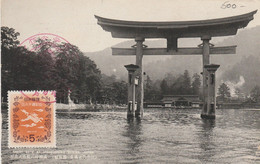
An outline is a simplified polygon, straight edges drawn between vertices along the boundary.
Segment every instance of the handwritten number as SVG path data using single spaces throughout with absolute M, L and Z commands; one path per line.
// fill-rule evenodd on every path
M 221 7 L 223 9 L 227 8 L 226 7 L 226 3 L 230 2 L 228 1 L 227 1 L 223 3 Z
M 236 4 L 232 4 L 228 2 L 230 1 L 227 1 L 225 2 L 221 5 L 222 10 L 223 9 L 230 8 L 234 9 L 238 6 Z
M 227 4 L 226 7 L 229 8 L 231 7 L 231 4 Z

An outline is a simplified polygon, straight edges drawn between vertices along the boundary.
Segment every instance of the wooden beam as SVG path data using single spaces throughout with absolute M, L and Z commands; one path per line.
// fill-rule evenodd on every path
M 172 51 L 167 51 L 167 48 L 144 48 L 143 51 L 143 55 L 202 55 L 203 51 L 202 48 L 198 48 L 194 47 L 196 48 L 178 48 L 178 50 L 176 51 L 170 50 Z M 236 52 L 236 46 L 227 46 L 223 47 L 210 47 L 210 54 L 235 54 Z M 116 48 L 112 47 L 112 55 L 136 55 L 136 49 L 134 48 Z
M 136 37 L 142 37 L 147 39 L 151 38 L 155 38 L 164 39 L 168 37 L 168 35 L 178 35 L 178 38 L 190 38 L 201 37 L 205 35 L 209 35 L 213 37 L 223 36 L 227 36 L 236 35 L 238 27 L 235 24 L 234 26 L 228 25 L 222 25 L 217 27 L 217 29 L 213 29 L 206 27 L 198 28 L 201 30 L 193 29 L 184 29 L 182 30 L 178 29 L 170 30 L 156 29 L 158 28 L 152 29 L 147 29 L 147 30 L 143 28 L 139 29 L 137 28 L 133 29 L 129 28 L 111 27 L 103 26 L 104 31 L 112 31 L 111 34 L 113 38 L 117 38 L 132 39 Z
M 171 51 L 169 50 L 178 51 L 178 38 L 176 37 L 168 37 L 167 40 L 167 52 Z
M 131 21 L 111 19 L 95 16 L 98 21 L 97 23 L 106 31 L 111 32 L 113 38 L 134 38 L 138 37 L 149 38 L 167 38 L 170 36 L 177 36 L 180 38 L 186 38 L 201 37 L 206 35 L 210 35 L 211 37 L 220 36 L 227 36 L 236 34 L 238 29 L 241 28 L 246 27 L 249 22 L 254 19 L 254 15 L 258 11 L 257 10 L 241 15 L 235 16 L 216 19 L 212 19 L 191 21 L 173 21 L 153 22 Z

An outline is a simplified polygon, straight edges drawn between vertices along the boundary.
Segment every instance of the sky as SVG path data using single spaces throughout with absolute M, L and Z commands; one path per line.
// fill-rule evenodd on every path
M 22 42 L 24 40 L 36 34 L 43 33 L 50 33 L 61 36 L 71 43 L 79 47 L 81 51 L 88 52 L 99 51 L 125 40 L 113 38 L 110 33 L 105 31 L 98 25 L 94 15 L 96 15 L 108 18 L 135 21 L 174 21 L 197 20 L 219 18 L 243 14 L 260 8 L 260 0 L 203 0 L 120 0 L 1 0 L 1 26 L 13 27 L 20 35 L 18 39 Z M 254 26 L 260 25 L 260 11 L 257 12 L 253 21 L 250 22 L 247 28 L 256 27 Z M 229 4 L 233 5 L 233 7 L 223 9 L 224 6 Z

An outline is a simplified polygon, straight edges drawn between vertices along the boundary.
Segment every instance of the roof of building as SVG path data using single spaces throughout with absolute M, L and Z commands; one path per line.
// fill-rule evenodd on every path
M 199 97 L 198 95 L 164 95 L 162 101 L 165 102 L 181 101 L 185 101 L 196 102 L 200 102 Z
M 163 97 L 200 97 L 197 95 L 163 95 Z

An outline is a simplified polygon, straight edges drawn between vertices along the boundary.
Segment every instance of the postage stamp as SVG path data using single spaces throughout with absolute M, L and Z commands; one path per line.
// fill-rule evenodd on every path
M 9 139 L 8 143 L 10 148 L 23 147 L 56 147 L 56 140 L 55 127 L 56 121 L 55 121 L 56 91 L 8 91 L 8 100 L 9 114 L 8 112 L 9 120 L 8 119 L 9 127 Z

